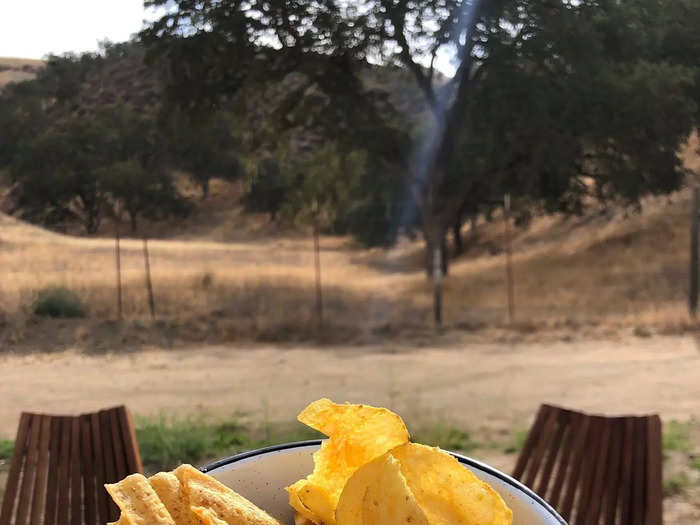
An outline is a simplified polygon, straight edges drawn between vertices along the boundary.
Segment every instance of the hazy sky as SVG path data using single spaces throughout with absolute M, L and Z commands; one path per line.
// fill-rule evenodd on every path
M 125 41 L 142 27 L 144 18 L 148 18 L 152 14 L 143 10 L 143 0 L 0 0 L 0 57 L 41 58 L 50 53 L 59 54 L 70 51 L 76 52 L 93 51 L 98 50 L 98 41 L 108 39 L 113 42 Z M 449 75 L 454 74 L 454 69 L 446 54 L 440 54 L 437 61 L 436 68 Z
M 58 54 L 69 51 L 79 52 L 97 49 L 97 41 L 107 39 L 117 42 L 126 40 L 141 28 L 144 17 L 143 0 L 0 0 L 0 57 L 41 58 L 50 53 Z

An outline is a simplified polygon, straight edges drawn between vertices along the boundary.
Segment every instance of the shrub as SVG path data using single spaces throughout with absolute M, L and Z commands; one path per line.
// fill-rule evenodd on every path
M 40 290 L 33 306 L 33 311 L 35 315 L 59 318 L 77 318 L 86 316 L 86 310 L 84 305 L 80 299 L 75 293 L 68 289 L 63 287 L 53 287 Z
M 10 440 L 0 439 L 0 460 L 9 459 L 12 455 L 14 448 L 14 442 Z

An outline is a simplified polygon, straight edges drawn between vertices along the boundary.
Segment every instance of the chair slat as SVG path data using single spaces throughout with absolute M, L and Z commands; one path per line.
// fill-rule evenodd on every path
M 537 442 L 534 448 L 533 459 L 529 463 L 524 484 L 533 488 L 541 464 L 545 455 L 549 448 L 551 440 L 555 431 L 555 428 L 558 417 L 557 411 L 552 407 L 544 406 L 545 417 L 545 421 L 539 434 Z
M 544 466 L 540 480 L 536 490 L 543 498 L 547 498 L 547 492 L 554 466 L 558 457 L 564 435 L 567 429 L 568 419 L 568 414 L 558 411 L 556 419 L 556 429 L 545 465 Z
M 571 455 L 571 470 L 567 483 L 565 496 L 561 508 L 561 516 L 569 522 L 572 512 L 576 494 L 580 481 L 580 475 L 585 447 L 590 423 L 590 419 L 582 415 L 578 415 L 576 417 L 582 419 L 578 432 L 574 437 L 574 440 Z
M 557 471 L 552 488 L 550 492 L 550 502 L 553 507 L 558 508 L 561 499 L 573 448 L 576 437 L 580 432 L 580 427 L 584 419 L 575 414 L 568 415 L 568 429 L 563 444 L 561 458 L 559 462 Z
M 645 515 L 645 490 L 646 486 L 647 446 L 646 423 L 644 417 L 638 417 L 634 419 L 635 436 L 634 443 L 635 447 L 634 452 L 632 486 L 633 495 L 632 500 L 632 523 L 644 523 Z
M 587 522 L 588 514 L 591 508 L 591 497 L 595 475 L 595 470 L 598 464 L 601 451 L 601 447 L 602 431 L 604 423 L 604 418 L 600 417 L 590 417 L 588 437 L 578 461 L 581 463 L 580 482 L 578 496 L 578 504 L 576 507 L 576 514 L 574 523 L 577 525 L 585 525 Z
M 102 454 L 104 465 L 105 483 L 113 483 L 119 480 L 116 473 L 115 458 L 112 434 L 111 419 L 108 410 L 101 410 L 99 414 L 103 454 Z M 111 499 L 108 499 L 108 519 L 115 522 L 118 518 L 118 509 Z
M 619 505 L 620 483 L 622 466 L 623 446 L 623 439 L 625 424 L 625 418 L 615 418 L 611 420 L 612 433 L 608 464 L 606 479 L 605 506 L 603 521 L 604 525 L 614 525 L 617 517 Z
M 612 433 L 613 429 L 613 420 L 609 418 L 601 418 L 600 439 L 598 445 L 599 452 L 597 461 L 594 469 L 589 499 L 589 503 L 587 513 L 587 523 L 594 524 L 598 524 L 605 490 L 605 485 L 608 475 L 607 468 L 609 464 Z
M 93 525 L 98 523 L 96 508 L 97 507 L 95 485 L 95 476 L 93 463 L 92 444 L 92 438 L 90 430 L 90 419 L 89 415 L 82 415 L 79 417 L 80 427 L 80 445 L 83 486 L 84 519 L 87 525 Z
M 81 448 L 80 439 L 81 435 L 79 418 L 73 417 L 71 420 L 71 450 L 70 473 L 71 507 L 71 525 L 81 525 L 82 521 L 82 498 L 81 459 Z
M 17 513 L 15 521 L 15 525 L 26 525 L 30 513 L 31 505 L 31 501 L 34 491 L 34 485 L 38 460 L 40 431 L 41 431 L 41 416 L 37 415 L 32 415 L 30 425 L 30 435 L 27 447 L 27 458 L 25 463 L 19 495 Z
M 655 415 L 648 418 L 647 423 L 647 475 L 646 498 L 647 504 L 645 520 L 645 525 L 662 525 L 662 438 L 661 421 L 659 417 Z
M 72 428 L 70 417 L 61 417 L 61 424 L 60 429 L 61 441 L 58 462 L 58 483 L 57 488 L 58 492 L 57 525 L 68 525 L 69 521 L 70 485 L 69 487 L 70 471 L 71 434 Z
M 95 487 L 96 492 L 97 512 L 99 523 L 104 524 L 110 520 L 107 493 L 103 486 L 107 481 L 104 465 L 102 439 L 102 435 L 100 425 L 100 417 L 98 413 L 89 414 L 90 426 L 90 431 L 92 439 L 92 449 L 94 461 Z
M 113 445 L 115 464 L 115 469 L 116 477 L 115 481 L 120 480 L 127 476 L 127 463 L 125 458 L 124 445 L 124 438 L 122 434 L 118 409 L 109 409 L 109 423 L 111 426 L 111 433 Z
M 49 468 L 46 491 L 46 499 L 44 519 L 44 525 L 55 525 L 57 516 L 58 490 L 58 460 L 60 453 L 61 429 L 61 418 L 57 417 L 51 417 L 51 432 L 49 458 Z
M 588 415 L 542 404 L 514 472 L 524 484 L 535 485 L 537 492 L 553 506 L 565 520 L 574 525 L 662 525 L 662 492 L 661 421 L 658 416 L 628 417 L 609 417 Z
M 624 525 L 631 523 L 631 519 L 633 494 L 632 482 L 634 455 L 635 444 L 634 441 L 634 418 L 628 416 L 624 421 L 624 427 L 622 457 L 621 484 L 621 499 L 620 503 L 621 507 L 620 513 L 621 519 L 621 524 Z
M 31 415 L 27 413 L 22 413 L 20 417 L 10 468 L 6 484 L 2 508 L 0 511 L 0 525 L 10 525 L 13 516 L 16 497 L 20 479 L 20 475 L 25 458 L 25 452 L 27 444 L 27 439 L 29 435 L 29 427 L 31 419 Z
M 33 502 L 30 518 L 30 525 L 41 525 L 41 519 L 44 509 L 49 463 L 49 451 L 51 432 L 51 417 L 44 414 L 41 418 L 41 425 L 38 449 L 37 471 L 34 492 L 32 500 Z
M 139 450 L 134 427 L 130 412 L 126 406 L 120 406 L 118 411 L 122 434 L 124 438 L 125 453 L 127 464 L 128 474 L 137 473 L 143 471 Z
M 0 525 L 101 525 L 109 521 L 116 521 L 119 516 L 118 510 L 108 497 L 103 484 L 117 481 L 132 472 L 142 472 L 142 466 L 130 413 L 125 405 L 91 414 L 76 416 L 53 416 L 23 413 L 20 417 L 5 493 L 0 510 Z
M 533 450 L 537 442 L 541 428 L 545 422 L 547 410 L 547 405 L 541 405 L 536 416 L 535 421 L 529 432 L 513 473 L 513 477 L 520 480 L 524 473 Z

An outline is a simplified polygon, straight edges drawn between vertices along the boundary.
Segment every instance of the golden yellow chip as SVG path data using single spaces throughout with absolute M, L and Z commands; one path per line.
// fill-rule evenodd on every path
M 431 525 L 512 525 L 512 513 L 498 493 L 462 465 L 452 456 L 438 448 L 412 443 L 408 443 L 391 451 L 391 455 L 397 459 L 410 489 Z
M 231 525 L 281 525 L 278 521 L 228 487 L 222 484 L 212 477 L 204 474 L 190 465 L 182 465 L 173 471 L 185 490 L 191 506 L 208 508 L 219 519 Z
M 118 483 L 105 485 L 106 489 L 123 514 L 119 521 L 123 523 L 126 521 L 130 525 L 175 525 L 174 521 L 146 478 L 140 474 L 132 474 Z
M 200 521 L 202 523 L 205 525 L 227 525 L 227 522 L 220 519 L 210 509 L 203 507 L 191 507 L 191 510 Z
M 172 472 L 161 472 L 152 476 L 148 479 L 151 485 L 173 519 L 176 525 L 201 525 L 201 520 L 191 511 L 189 500 L 178 478 Z
M 360 467 L 398 446 L 408 442 L 409 434 L 401 418 L 389 410 L 366 405 L 336 404 L 327 399 L 321 399 L 307 406 L 298 417 L 299 421 L 327 435 L 329 438 L 314 455 L 314 470 L 311 475 L 287 488 L 290 496 L 289 502 L 292 507 L 305 517 L 316 523 L 328 525 L 335 525 L 335 512 L 341 492 L 350 476 Z
M 428 521 L 407 484 L 399 463 L 389 452 L 388 453 L 359 468 L 348 481 L 341 494 L 336 512 L 336 524 L 341 525 L 381 525 L 394 524 L 429 525 Z

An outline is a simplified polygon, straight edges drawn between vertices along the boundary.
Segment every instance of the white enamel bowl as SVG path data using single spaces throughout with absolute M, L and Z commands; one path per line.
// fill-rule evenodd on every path
M 312 454 L 319 448 L 321 440 L 285 444 L 247 452 L 212 463 L 202 469 L 251 501 L 284 523 L 293 524 L 293 515 L 284 487 L 308 475 L 313 469 Z M 565 521 L 545 502 L 528 488 L 510 477 L 484 464 L 457 454 L 453 454 L 463 465 L 498 491 L 513 512 L 514 518 L 513 525 L 566 525 Z

